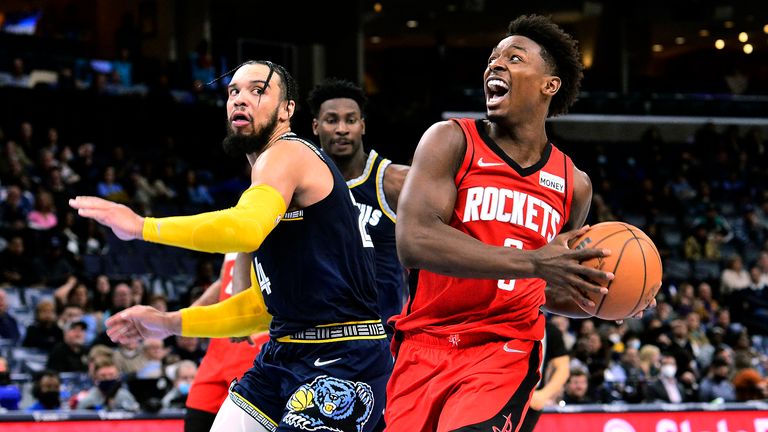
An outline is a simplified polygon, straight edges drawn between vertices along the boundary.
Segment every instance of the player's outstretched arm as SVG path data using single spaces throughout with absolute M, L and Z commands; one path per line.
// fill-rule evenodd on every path
M 267 330 L 272 318 L 267 312 L 262 295 L 258 288 L 252 288 L 221 302 L 212 305 L 186 308 L 176 312 L 161 312 L 149 306 L 134 306 L 111 317 L 106 322 L 107 334 L 115 343 L 124 343 L 141 339 L 152 338 L 162 339 L 171 335 L 177 335 L 201 337 L 240 337 Z
M 567 285 L 577 291 L 602 292 L 602 287 L 589 280 L 608 280 L 610 274 L 580 265 L 581 261 L 595 257 L 604 256 L 609 252 L 597 249 L 568 250 L 564 237 L 536 251 L 526 251 L 502 246 L 504 239 L 499 239 L 499 246 L 486 244 L 451 227 L 449 223 L 453 214 L 457 193 L 454 179 L 463 159 L 466 143 L 460 127 L 452 122 L 441 122 L 432 126 L 424 135 L 416 150 L 412 167 L 405 180 L 398 207 L 398 221 L 396 228 L 398 254 L 405 267 L 426 269 L 438 273 L 467 278 L 498 279 L 514 279 L 536 277 L 561 285 Z M 573 232 L 568 235 L 574 237 L 579 233 Z

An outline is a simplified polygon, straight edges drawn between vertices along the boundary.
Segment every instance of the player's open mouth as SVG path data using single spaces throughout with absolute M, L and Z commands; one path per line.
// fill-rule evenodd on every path
M 495 105 L 499 103 L 504 96 L 509 92 L 509 88 L 508 84 L 500 79 L 496 78 L 490 78 L 486 84 L 487 88 L 486 92 L 487 100 L 487 105 Z
M 233 127 L 244 127 L 250 125 L 251 123 L 249 116 L 243 112 L 237 112 L 231 115 L 230 121 Z

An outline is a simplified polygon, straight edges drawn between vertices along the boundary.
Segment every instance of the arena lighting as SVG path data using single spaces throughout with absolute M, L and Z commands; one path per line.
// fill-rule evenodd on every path
M 744 53 L 749 54 L 751 54 L 753 51 L 753 46 L 750 44 L 745 44 L 743 47 L 743 49 Z
M 723 39 L 718 39 L 715 41 L 715 45 L 716 49 L 721 50 L 725 47 L 725 43 Z
M 663 46 L 660 44 L 654 44 L 652 47 L 652 51 L 655 52 L 662 52 L 663 50 Z
M 374 12 L 379 13 L 382 11 L 383 7 L 381 3 L 378 2 L 374 4 L 373 7 Z
M 373 36 L 370 38 L 370 42 L 374 44 L 377 44 L 381 42 L 382 40 L 382 38 L 378 36 Z
M 406 26 L 409 28 L 414 28 L 418 27 L 419 24 L 418 21 L 414 20 L 409 20 L 406 22 Z
M 738 36 L 739 41 L 743 43 L 747 41 L 749 37 L 747 33 L 745 32 L 740 32 Z
M 723 23 L 724 27 L 729 29 L 734 27 L 734 25 L 735 25 L 733 21 L 726 21 Z
M 710 34 L 709 30 L 705 29 L 701 29 L 700 31 L 699 29 L 698 35 L 701 37 L 708 37 Z
M 682 45 L 685 44 L 685 38 L 683 37 L 676 37 L 675 39 L 675 43 L 678 45 Z
M 764 33 L 768 34 L 768 24 L 766 24 L 765 26 L 764 24 L 763 31 Z

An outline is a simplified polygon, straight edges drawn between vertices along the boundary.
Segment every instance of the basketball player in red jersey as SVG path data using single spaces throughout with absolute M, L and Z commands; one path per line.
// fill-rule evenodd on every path
M 568 249 L 568 241 L 582 234 L 592 195 L 590 178 L 548 140 L 545 130 L 545 118 L 565 113 L 578 94 L 582 72 L 576 41 L 545 17 L 523 16 L 510 23 L 508 35 L 492 49 L 484 75 L 487 116 L 485 120 L 459 119 L 437 123 L 425 132 L 418 146 L 399 201 L 396 234 L 398 253 L 405 267 L 420 270 L 408 306 L 396 319 L 393 349 L 397 362 L 387 390 L 386 425 L 389 432 L 478 430 L 517 432 L 538 379 L 545 322 L 542 308 L 574 317 L 588 316 L 575 303 L 591 304 L 586 292 L 608 292 L 602 286 L 615 275 L 580 265 L 581 260 L 609 255 L 608 249 Z
M 184 423 L 185 432 L 209 432 L 217 413 L 227 396 L 229 387 L 233 379 L 241 377 L 252 365 L 262 346 L 269 338 L 268 331 L 251 336 L 248 340 L 239 343 L 223 338 L 212 339 L 193 382 L 187 399 Z M 222 301 L 250 287 L 252 282 L 249 277 L 250 255 L 231 253 L 225 255 L 220 274 L 220 278 L 206 290 L 200 298 L 194 302 L 191 306 L 204 306 Z M 235 272 L 236 260 L 239 271 Z

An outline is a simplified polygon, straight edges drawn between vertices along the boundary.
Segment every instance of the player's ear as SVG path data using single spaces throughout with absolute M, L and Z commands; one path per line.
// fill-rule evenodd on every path
M 319 135 L 318 132 L 319 123 L 317 119 L 318 118 L 313 118 L 312 123 L 312 130 L 314 135 L 317 136 Z
M 363 135 L 365 135 L 365 120 L 364 118 L 360 118 L 362 119 L 360 120 L 362 128 L 361 133 Z
M 543 87 L 543 92 L 551 97 L 555 95 L 558 91 L 561 85 L 561 79 L 555 75 L 547 77 Z
M 285 113 L 288 117 L 283 117 L 283 120 L 288 121 L 293 115 L 295 111 L 296 104 L 294 100 L 288 100 L 286 104 Z

